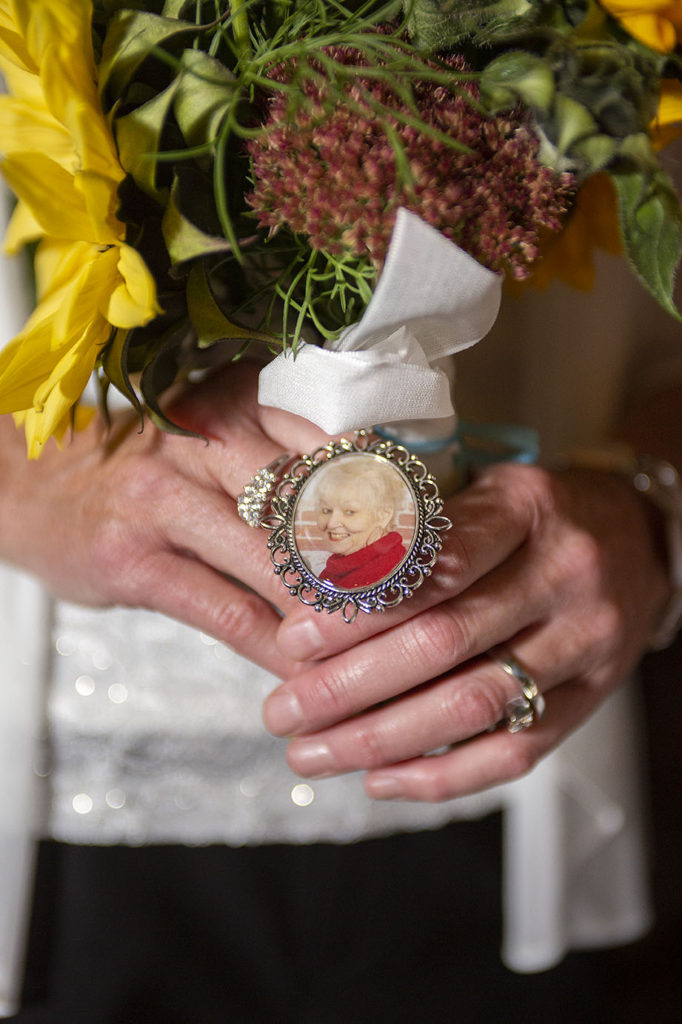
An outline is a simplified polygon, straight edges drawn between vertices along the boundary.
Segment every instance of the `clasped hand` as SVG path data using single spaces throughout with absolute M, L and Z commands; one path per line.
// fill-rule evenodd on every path
M 285 450 L 310 451 L 327 440 L 308 421 L 256 405 L 256 367 L 240 364 L 189 389 L 171 408 L 176 420 L 210 441 L 161 433 L 148 423 L 141 434 L 133 417 L 120 417 L 110 433 L 92 426 L 60 453 L 51 444 L 37 463 L 26 463 L 19 436 L 7 420 L 0 505 L 2 556 L 40 576 L 56 595 L 82 603 L 152 607 L 210 634 L 285 679 L 265 704 L 265 723 L 274 734 L 292 736 L 287 757 L 293 770 L 310 778 L 365 769 L 367 790 L 373 797 L 437 800 L 475 791 L 522 774 L 590 714 L 636 664 L 667 595 L 666 574 L 642 500 L 624 481 L 603 474 L 572 471 L 556 476 L 537 468 L 498 464 L 448 501 L 446 510 L 453 523 L 433 575 L 410 601 L 382 614 L 362 615 L 350 626 L 337 615 L 317 614 L 292 599 L 272 571 L 263 531 L 250 529 L 237 517 L 235 499 L 254 472 Z M 503 642 L 536 679 L 548 705 L 546 717 L 521 734 L 494 729 L 517 686 L 484 652 Z
M 433 576 L 410 602 L 382 615 L 367 616 L 350 628 L 338 620 L 300 610 L 288 615 L 279 628 L 279 648 L 290 660 L 315 662 L 274 691 L 265 706 L 265 723 L 275 734 L 292 736 L 287 760 L 295 772 L 312 778 L 365 769 L 365 788 L 372 797 L 435 801 L 470 793 L 521 776 L 582 722 L 631 671 L 641 655 L 667 595 L 666 576 L 644 501 L 625 481 L 607 474 L 575 471 L 554 475 L 536 467 L 496 465 L 445 505 L 453 524 Z M 495 726 L 503 718 L 506 702 L 519 693 L 517 685 L 485 652 L 504 643 L 535 678 L 546 699 L 547 715 L 526 731 L 514 735 Z

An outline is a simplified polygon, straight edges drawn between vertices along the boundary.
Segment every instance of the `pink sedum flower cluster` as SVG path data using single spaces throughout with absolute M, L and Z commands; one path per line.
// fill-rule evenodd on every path
M 283 226 L 306 237 L 312 247 L 338 257 L 344 254 L 368 258 L 380 269 L 386 253 L 397 210 L 402 206 L 414 212 L 495 272 L 507 269 L 516 279 L 526 278 L 537 255 L 540 232 L 560 230 L 562 217 L 574 199 L 572 176 L 551 171 L 537 161 L 538 140 L 518 110 L 485 118 L 468 99 L 426 79 L 413 84 L 413 95 L 422 121 L 466 145 L 471 152 L 458 152 L 418 127 L 405 124 L 390 115 L 391 109 L 415 116 L 387 84 L 373 79 L 350 80 L 345 87 L 346 102 L 338 102 L 330 113 L 325 107 L 329 86 L 323 77 L 304 80 L 308 104 L 299 106 L 292 119 L 285 92 L 277 92 L 269 102 L 264 131 L 249 144 L 255 186 L 246 199 L 256 212 L 259 225 L 274 233 Z M 372 106 L 373 102 L 388 110 L 390 128 L 400 141 L 411 172 L 413 188 L 400 179 L 393 145 Z M 364 62 L 355 49 L 335 48 L 326 52 L 337 62 L 362 66 Z M 455 72 L 467 71 L 462 58 L 452 56 L 448 62 Z M 459 88 L 476 100 L 477 87 L 469 82 Z M 286 82 L 292 79 L 292 69 L 279 69 L 277 79 Z

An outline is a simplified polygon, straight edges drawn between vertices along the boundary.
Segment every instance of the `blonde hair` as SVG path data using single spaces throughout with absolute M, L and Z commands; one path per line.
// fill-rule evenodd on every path
M 397 471 L 383 459 L 362 457 L 350 455 L 338 459 L 328 465 L 320 474 L 315 493 L 315 499 L 319 502 L 330 489 L 340 486 L 346 488 L 363 484 L 367 492 L 371 497 L 371 504 L 377 509 L 392 509 L 392 517 L 386 529 L 392 529 L 395 524 L 396 516 L 406 505 L 405 485 Z

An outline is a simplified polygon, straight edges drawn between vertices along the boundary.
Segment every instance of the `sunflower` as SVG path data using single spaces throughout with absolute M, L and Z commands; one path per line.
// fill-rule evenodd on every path
M 0 135 L 3 160 L 0 169 L 19 199 L 5 237 L 5 249 L 12 254 L 29 241 L 39 241 L 35 261 L 38 305 L 22 330 L 0 353 L 0 413 L 12 413 L 25 427 L 29 457 L 37 458 L 50 435 L 60 439 L 71 423 L 84 420 L 75 408 L 93 370 L 99 350 L 109 339 L 113 329 L 130 329 L 147 323 L 159 313 L 155 282 L 139 252 L 125 242 L 125 225 L 117 218 L 118 188 L 124 176 L 98 97 L 91 32 L 92 0 L 0 0 L 0 68 L 10 95 L 0 96 Z
M 615 18 L 620 21 L 629 34 L 655 51 L 661 53 L 671 53 L 680 41 L 682 30 L 682 0 L 600 0 L 603 7 Z

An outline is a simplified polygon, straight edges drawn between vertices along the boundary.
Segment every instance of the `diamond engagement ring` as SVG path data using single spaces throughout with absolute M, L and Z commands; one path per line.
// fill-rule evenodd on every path
M 503 723 L 510 733 L 516 733 L 526 729 L 533 725 L 534 721 L 541 718 L 545 711 L 545 701 L 538 689 L 536 682 L 508 649 L 500 646 L 491 649 L 487 652 L 489 657 L 513 679 L 520 687 L 522 695 L 511 699 L 506 705 L 506 711 L 507 717 Z
M 258 471 L 237 498 L 237 512 L 241 519 L 251 527 L 256 528 L 267 525 L 262 520 L 268 507 L 283 468 L 293 457 L 291 453 L 284 453 L 269 464 Z

